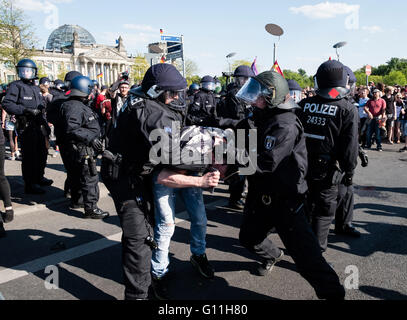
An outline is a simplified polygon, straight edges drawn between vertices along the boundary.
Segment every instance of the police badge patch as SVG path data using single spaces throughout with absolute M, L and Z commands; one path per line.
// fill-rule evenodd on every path
M 265 140 L 265 149 L 268 150 L 272 150 L 274 147 L 276 142 L 276 138 L 272 136 L 267 136 Z

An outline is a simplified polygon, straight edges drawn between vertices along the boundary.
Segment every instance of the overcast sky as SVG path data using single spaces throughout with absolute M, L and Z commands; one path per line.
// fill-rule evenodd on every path
M 310 75 L 315 73 L 319 65 L 330 57 L 337 58 L 333 44 L 342 41 L 348 41 L 347 45 L 340 50 L 341 61 L 355 70 L 366 64 L 376 66 L 386 62 L 392 57 L 406 57 L 407 43 L 404 37 L 404 32 L 407 28 L 407 2 L 394 0 L 382 1 L 363 0 L 338 2 L 334 1 L 283 1 L 259 0 L 245 1 L 237 0 L 175 1 L 155 1 L 123 0 L 117 2 L 108 0 L 13 0 L 22 7 L 34 25 L 39 42 L 39 48 L 45 47 L 49 35 L 57 27 L 64 24 L 76 24 L 88 30 L 100 44 L 115 45 L 115 41 L 121 34 L 128 53 L 147 53 L 147 43 L 160 41 L 160 28 L 167 35 L 183 35 L 185 43 L 185 56 L 198 64 L 199 75 L 219 75 L 228 68 L 226 55 L 234 51 L 238 54 L 232 59 L 243 59 L 251 61 L 257 56 L 258 70 L 263 71 L 271 67 L 273 58 L 273 43 L 278 42 L 277 59 L 281 68 L 295 70 L 303 67 Z M 286 33 L 279 39 L 265 32 L 265 25 L 270 23 L 279 24 Z

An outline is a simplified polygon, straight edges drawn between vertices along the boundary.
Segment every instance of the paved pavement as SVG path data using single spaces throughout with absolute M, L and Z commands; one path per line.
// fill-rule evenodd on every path
M 46 177 L 54 179 L 54 185 L 48 188 L 45 196 L 27 196 L 23 194 L 20 162 L 6 161 L 6 170 L 11 186 L 16 218 L 12 223 L 6 225 L 7 237 L 0 240 L 0 299 L 11 300 L 105 300 L 123 299 L 123 286 L 121 268 L 121 231 L 111 198 L 102 183 L 100 207 L 111 212 L 111 217 L 102 221 L 83 220 L 81 211 L 68 209 L 68 200 L 63 198 L 64 173 L 60 158 L 48 158 Z M 370 161 L 368 169 L 359 166 L 355 180 L 355 225 L 362 233 L 362 238 L 356 239 L 337 236 L 332 232 L 329 236 L 329 249 L 324 256 L 337 272 L 343 284 L 357 285 L 358 289 L 347 289 L 346 300 L 407 300 L 407 153 L 398 153 L 399 145 L 392 146 L 384 144 L 385 152 L 368 151 Z M 258 277 L 255 273 L 257 263 L 254 256 L 242 247 L 237 239 L 242 218 L 241 212 L 226 208 L 228 195 L 226 186 L 221 185 L 213 194 L 204 193 L 208 217 L 207 254 L 216 271 L 216 278 L 210 281 L 201 278 L 189 263 L 189 222 L 180 203 L 177 218 L 177 225 L 170 249 L 171 262 L 170 294 L 173 300 L 317 300 L 312 288 L 297 272 L 291 257 L 287 254 L 268 277 Z M 271 239 L 284 248 L 277 234 L 270 234 Z M 57 285 L 58 289 L 51 289 L 50 285 Z

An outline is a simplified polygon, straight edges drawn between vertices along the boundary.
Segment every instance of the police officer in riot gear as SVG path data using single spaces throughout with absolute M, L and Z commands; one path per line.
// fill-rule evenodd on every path
M 233 76 L 235 81 L 228 85 L 225 99 L 224 103 L 217 106 L 217 115 L 223 118 L 236 119 L 240 120 L 245 118 L 249 115 L 251 108 L 245 104 L 240 100 L 236 98 L 236 94 L 240 89 L 248 80 L 250 78 L 255 76 L 255 75 L 251 68 L 245 65 L 241 65 L 235 69 Z
M 242 245 L 262 258 L 263 262 L 257 271 L 263 276 L 270 272 L 276 262 L 282 259 L 283 253 L 267 236 L 272 228 L 275 227 L 282 241 L 296 264 L 299 272 L 314 288 L 319 298 L 324 299 L 344 299 L 345 292 L 335 272 L 324 259 L 320 250 L 318 242 L 305 217 L 304 208 L 304 196 L 308 188 L 305 179 L 305 174 L 307 170 L 307 154 L 302 124 L 294 112 L 298 107 L 290 97 L 288 85 L 285 79 L 279 74 L 273 71 L 266 71 L 250 79 L 241 89 L 236 96 L 246 102 L 255 106 L 252 119 L 241 121 L 247 128 L 257 128 L 257 165 L 255 174 L 248 176 L 249 188 L 245 209 L 243 222 L 240 231 L 239 238 Z
M 19 61 L 16 67 L 17 73 L 21 80 L 15 81 L 11 83 L 2 104 L 7 113 L 17 115 L 19 137 L 21 138 L 22 160 L 22 173 L 25 184 L 25 192 L 29 194 L 42 194 L 46 192 L 40 186 L 50 186 L 54 181 L 44 178 L 44 173 L 47 157 L 47 150 L 45 142 L 45 137 L 50 134 L 50 130 L 44 115 L 44 102 L 39 88 L 35 85 L 34 80 L 37 79 L 37 68 L 34 62 L 29 59 L 24 59 Z
M 342 63 L 331 59 L 321 65 L 316 73 L 317 96 L 305 99 L 299 103 L 302 109 L 299 115 L 304 126 L 307 139 L 307 145 L 309 168 L 307 179 L 309 190 L 309 203 L 308 207 L 312 209 L 311 217 L 313 229 L 319 241 L 322 252 L 327 249 L 327 240 L 330 226 L 334 218 L 337 205 L 338 187 L 341 182 L 346 186 L 351 186 L 355 169 L 357 164 L 358 148 L 358 112 L 354 105 L 346 98 L 350 91 L 348 85 L 348 74 Z
M 146 299 L 151 281 L 150 268 L 152 254 L 151 250 L 158 248 L 153 238 L 152 219 L 153 215 L 152 172 L 155 165 L 150 160 L 149 154 L 154 142 L 149 139 L 151 131 L 158 128 L 170 133 L 173 121 L 184 122 L 182 113 L 186 106 L 185 101 L 185 89 L 187 85 L 186 81 L 172 65 L 166 64 L 152 65 L 143 78 L 141 87 L 132 90 L 125 104 L 118 113 L 117 123 L 109 138 L 109 146 L 102 159 L 102 173 L 103 181 L 111 193 L 123 229 L 122 244 L 122 251 L 125 291 L 125 299 L 133 300 L 138 299 Z
M 64 96 L 65 92 L 64 91 L 64 82 L 61 80 L 57 79 L 54 81 L 54 85 L 49 90 L 50 94 L 53 96 L 53 100 L 55 100 Z
M 69 92 L 72 80 L 78 76 L 82 76 L 81 72 L 75 71 L 69 71 L 65 76 L 64 81 L 61 87 L 61 79 L 57 84 L 60 88 L 61 93 L 54 96 L 52 102 L 47 107 L 47 120 L 54 125 L 54 132 L 56 139 L 56 143 L 59 147 L 62 160 L 67 172 L 67 176 L 64 185 L 64 195 L 67 199 L 71 197 L 71 173 L 75 171 L 70 169 L 70 165 L 73 161 L 68 161 L 70 154 L 69 148 L 67 146 L 64 139 L 65 131 L 65 127 L 62 119 L 60 115 L 61 109 L 62 104 L 67 100 L 66 92 Z M 82 203 L 82 200 L 78 201 Z
M 189 104 L 193 103 L 194 99 L 196 93 L 199 92 L 200 88 L 198 84 L 194 83 L 192 83 L 189 87 L 187 94 L 187 105 L 191 105 Z
M 249 66 L 241 65 L 236 68 L 233 74 L 234 82 L 228 85 L 225 99 L 217 105 L 217 113 L 218 117 L 237 120 L 241 120 L 248 117 L 252 109 L 252 107 L 241 100 L 236 98 L 236 94 L 249 79 L 255 76 L 254 72 Z M 243 194 L 246 180 L 244 176 L 240 176 L 229 184 L 230 197 L 228 207 L 239 210 L 244 209 Z
M 291 98 L 297 103 L 301 101 L 302 99 L 302 89 L 298 83 L 298 82 L 292 79 L 287 80 L 287 81 L 289 88 Z
M 69 163 L 66 168 L 70 177 L 71 197 L 71 206 L 84 207 L 85 213 L 84 218 L 101 219 L 109 216 L 109 213 L 103 211 L 96 206 L 99 199 L 99 189 L 98 185 L 99 179 L 95 159 L 98 153 L 103 152 L 103 145 L 100 139 L 100 126 L 92 111 L 86 104 L 92 89 L 89 77 L 79 76 L 74 78 L 71 82 L 70 92 L 66 101 L 62 103 L 60 111 L 61 119 L 61 123 L 64 133 L 62 140 L 66 152 L 65 161 Z M 82 194 L 83 200 L 83 205 L 78 202 Z
M 357 238 L 361 235 L 352 225 L 353 218 L 354 202 L 354 190 L 353 185 L 346 186 L 342 180 L 338 188 L 338 193 L 337 206 L 335 216 L 335 234 L 345 235 Z M 348 87 L 350 90 L 349 95 L 345 98 L 351 103 L 355 106 L 356 110 L 359 106 L 358 104 L 354 99 L 356 88 L 356 84 L 357 80 L 354 74 L 350 68 L 346 66 L 344 66 L 347 72 L 349 79 L 349 83 Z M 366 155 L 358 144 L 358 154 L 364 167 L 367 166 L 368 159 Z M 360 124 L 358 122 L 358 127 Z
M 194 99 L 193 103 L 189 107 L 187 113 L 187 123 L 193 125 L 200 125 L 206 119 L 217 119 L 216 108 L 216 101 L 214 93 L 215 87 L 215 81 L 213 77 L 206 75 L 201 80 L 201 86 L 200 91 L 196 93 Z

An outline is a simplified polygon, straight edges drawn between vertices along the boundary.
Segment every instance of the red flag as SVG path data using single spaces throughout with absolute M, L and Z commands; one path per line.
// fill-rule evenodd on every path
M 276 60 L 271 70 L 276 72 L 283 76 L 284 78 L 284 75 L 280 68 L 280 67 L 277 61 Z

